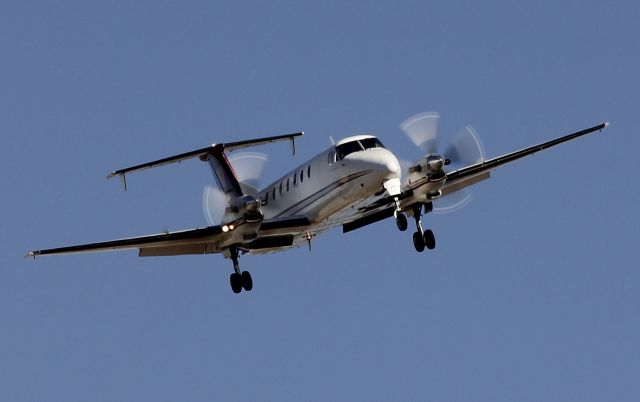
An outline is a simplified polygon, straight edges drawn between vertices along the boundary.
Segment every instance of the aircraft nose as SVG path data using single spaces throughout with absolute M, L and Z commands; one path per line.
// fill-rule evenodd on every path
M 386 170 L 388 174 L 388 178 L 399 178 L 401 175 L 401 167 L 399 162 L 395 155 L 390 152 L 388 152 L 389 155 L 385 159 L 384 165 Z
M 383 180 L 386 180 L 396 178 L 400 178 L 401 174 L 401 169 L 399 161 L 393 153 L 386 149 L 378 148 L 352 154 L 347 157 L 353 165 L 358 165 L 363 169 L 371 169 L 376 171 L 377 175 L 381 175 Z

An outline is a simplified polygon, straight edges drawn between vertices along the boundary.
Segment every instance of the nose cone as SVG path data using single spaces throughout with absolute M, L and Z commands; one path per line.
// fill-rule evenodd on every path
M 401 174 L 401 167 L 399 162 L 395 155 L 389 151 L 387 151 L 388 156 L 385 156 L 383 165 L 387 173 L 386 179 L 396 178 L 400 178 Z
M 399 161 L 393 153 L 386 149 L 382 148 L 377 148 L 373 149 L 370 149 L 363 152 L 359 152 L 348 155 L 346 158 L 354 168 L 365 170 L 373 170 L 385 180 L 396 178 L 400 178 L 401 174 L 401 169 Z

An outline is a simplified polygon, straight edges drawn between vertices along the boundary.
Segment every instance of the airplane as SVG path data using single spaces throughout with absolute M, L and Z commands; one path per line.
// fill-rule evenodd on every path
M 260 190 L 238 178 L 227 154 L 244 148 L 282 141 L 290 141 L 295 155 L 295 139 L 302 136 L 302 132 L 234 142 L 222 143 L 113 171 L 107 177 L 120 177 L 126 191 L 126 174 L 197 158 L 209 165 L 226 204 L 220 223 L 198 228 L 101 242 L 30 251 L 26 257 L 131 249 L 138 249 L 139 257 L 220 253 L 234 265 L 230 278 L 231 290 L 236 293 L 253 290 L 253 280 L 249 272 L 240 269 L 239 260 L 240 255 L 270 253 L 308 244 L 310 249 L 313 237 L 340 225 L 344 233 L 393 217 L 399 231 L 408 229 L 408 215 L 414 219 L 416 228 L 412 240 L 417 252 L 435 248 L 435 237 L 431 229 L 423 230 L 423 215 L 434 210 L 434 203 L 488 178 L 494 169 L 532 154 L 591 133 L 600 131 L 609 126 L 606 122 L 526 148 L 489 159 L 484 159 L 484 152 L 474 131 L 468 127 L 446 151 L 437 152 L 437 112 L 415 115 L 400 126 L 413 142 L 422 150 L 423 156 L 403 172 L 398 158 L 374 135 L 355 135 L 340 140 Z

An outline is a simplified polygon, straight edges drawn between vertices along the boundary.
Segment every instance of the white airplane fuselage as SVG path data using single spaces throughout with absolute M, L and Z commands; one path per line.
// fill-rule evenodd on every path
M 384 191 L 383 183 L 388 180 L 399 179 L 401 174 L 400 165 L 395 155 L 384 147 L 375 137 L 368 135 L 360 135 L 346 138 L 325 150 L 272 183 L 259 192 L 262 203 L 262 209 L 265 219 L 280 218 L 303 215 L 309 218 L 313 226 L 320 230 L 325 226 L 344 215 L 352 215 L 351 211 L 355 206 L 369 203 L 373 197 L 381 195 Z M 361 145 L 363 140 L 375 141 L 378 146 L 366 149 Z M 351 147 L 351 152 L 343 156 L 338 152 L 344 143 Z M 362 149 L 353 151 L 354 144 L 360 145 Z

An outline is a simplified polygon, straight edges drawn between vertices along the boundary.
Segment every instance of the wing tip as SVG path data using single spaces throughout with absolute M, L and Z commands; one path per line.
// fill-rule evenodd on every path
M 40 252 L 38 251 L 29 251 L 28 253 L 24 255 L 24 258 L 34 258 L 34 260 L 36 256 L 40 254 Z

